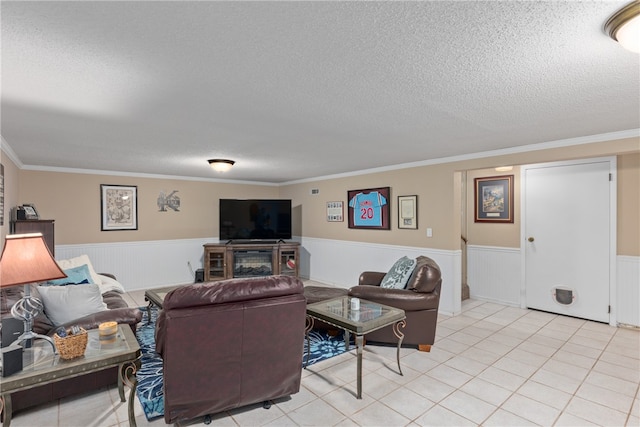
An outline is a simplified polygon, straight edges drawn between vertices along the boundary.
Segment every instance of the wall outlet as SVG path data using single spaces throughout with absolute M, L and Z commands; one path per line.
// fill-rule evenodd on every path
M 426 232 L 427 237 L 433 237 L 433 232 L 432 228 L 428 228 L 427 227 Z

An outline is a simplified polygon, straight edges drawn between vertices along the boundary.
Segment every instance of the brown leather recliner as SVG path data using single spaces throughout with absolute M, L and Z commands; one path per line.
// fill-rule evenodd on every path
M 297 393 L 300 387 L 303 354 L 306 308 L 302 282 L 298 278 L 287 276 L 269 276 L 257 278 L 236 279 L 187 285 L 174 290 L 166 296 L 156 324 L 156 350 L 163 360 L 165 422 L 170 423 L 210 415 L 234 408 L 271 400 Z
M 429 351 L 435 339 L 441 285 L 442 281 L 440 268 L 434 260 L 424 256 L 420 256 L 405 289 L 395 289 L 381 288 L 380 284 L 386 273 L 366 271 L 361 274 L 359 280 L 359 285 L 349 289 L 349 296 L 363 299 L 405 310 L 407 326 L 401 330 L 405 335 L 403 344 L 416 345 L 422 351 Z M 380 342 L 396 344 L 399 340 L 394 334 L 391 326 L 367 334 L 365 338 L 369 342 Z

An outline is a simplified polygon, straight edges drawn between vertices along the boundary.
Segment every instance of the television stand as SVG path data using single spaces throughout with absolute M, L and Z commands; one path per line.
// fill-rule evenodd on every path
M 224 243 L 213 243 L 204 245 L 204 282 L 242 277 L 250 277 L 274 275 L 287 275 L 298 277 L 299 273 L 299 242 L 267 241 L 231 241 Z

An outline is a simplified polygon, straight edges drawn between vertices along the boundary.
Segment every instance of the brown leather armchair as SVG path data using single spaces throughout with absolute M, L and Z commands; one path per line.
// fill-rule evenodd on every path
M 163 360 L 165 423 L 174 423 L 180 420 L 189 420 L 260 402 L 268 406 L 271 400 L 297 393 L 300 387 L 303 354 L 306 308 L 302 281 L 292 276 L 269 276 L 257 278 L 228 280 L 187 285 L 174 290 L 166 296 L 156 324 L 156 350 Z
M 424 256 L 420 256 L 405 289 L 393 289 L 383 288 L 379 286 L 386 273 L 382 272 L 363 272 L 360 276 L 358 285 L 349 289 L 349 296 L 363 299 L 402 309 L 406 312 L 406 327 L 400 330 L 405 334 L 403 344 L 416 345 L 422 351 L 429 351 L 435 340 L 436 327 L 441 285 L 442 281 L 440 268 L 434 260 Z M 365 335 L 368 341 L 390 343 L 396 344 L 398 340 L 390 326 Z

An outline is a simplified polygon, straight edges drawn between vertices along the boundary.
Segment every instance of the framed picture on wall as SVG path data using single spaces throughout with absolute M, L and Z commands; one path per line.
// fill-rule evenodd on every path
M 347 195 L 348 205 L 348 228 L 369 229 L 383 229 L 390 230 L 390 224 L 389 218 L 390 210 L 390 187 L 380 187 L 376 188 L 357 190 L 350 190 Z
M 332 222 L 343 222 L 343 201 L 331 201 L 327 203 L 327 221 Z
M 137 230 L 138 226 L 137 209 L 137 186 L 111 185 L 107 185 L 101 184 L 101 231 L 128 230 Z
M 498 223 L 514 223 L 513 175 L 497 176 L 481 178 L 475 178 L 475 190 L 474 194 L 475 214 L 475 222 Z
M 398 196 L 398 229 L 417 229 L 417 195 L 412 195 L 408 196 Z

